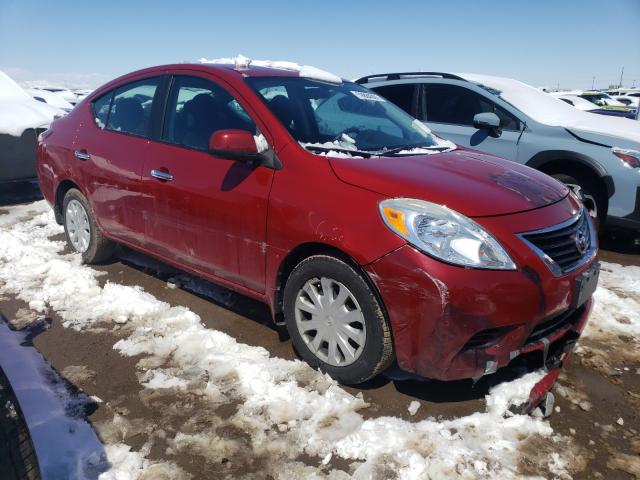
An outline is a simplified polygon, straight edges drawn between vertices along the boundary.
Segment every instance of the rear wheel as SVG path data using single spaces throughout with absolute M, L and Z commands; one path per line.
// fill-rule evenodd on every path
M 592 179 L 580 174 L 572 174 L 556 173 L 551 176 L 564 184 L 571 189 L 582 202 L 589 213 L 598 231 L 604 223 L 606 215 L 606 199 L 599 185 Z
M 330 375 L 341 383 L 354 384 L 364 382 L 387 368 L 393 359 L 391 332 L 386 317 L 376 296 L 363 276 L 345 262 L 334 257 L 323 255 L 316 255 L 306 259 L 296 266 L 287 281 L 284 294 L 284 309 L 286 325 L 295 347 L 301 357 L 311 365 Z
M 103 236 L 97 224 L 86 197 L 79 190 L 72 188 L 65 194 L 62 211 L 63 215 L 63 221 L 66 237 L 69 244 L 74 251 L 81 254 L 84 263 L 99 263 L 111 257 L 113 253 L 114 245 L 110 240 Z

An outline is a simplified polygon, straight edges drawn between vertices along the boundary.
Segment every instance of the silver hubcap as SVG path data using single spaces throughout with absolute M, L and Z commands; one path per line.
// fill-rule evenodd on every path
M 65 213 L 65 222 L 69 238 L 74 249 L 79 253 L 83 253 L 88 249 L 91 237 L 89 220 L 86 212 L 82 204 L 78 201 L 74 199 L 68 203 Z
M 363 313 L 355 298 L 346 286 L 330 278 L 322 277 L 308 280 L 299 291 L 296 299 L 295 310 L 295 318 L 298 331 L 313 354 L 322 361 L 333 366 L 345 366 L 353 363 L 358 359 L 364 349 L 366 338 L 366 328 Z

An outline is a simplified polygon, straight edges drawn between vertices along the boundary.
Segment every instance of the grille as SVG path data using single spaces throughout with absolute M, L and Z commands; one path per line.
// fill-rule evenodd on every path
M 480 348 L 486 348 L 498 342 L 510 329 L 509 327 L 498 327 L 495 328 L 484 330 L 477 333 L 466 343 L 462 349 L 463 351 Z
M 552 260 L 559 268 L 562 274 L 570 271 L 580 264 L 582 259 L 589 254 L 592 249 L 592 238 L 587 214 L 584 210 L 581 214 L 566 222 L 555 227 L 551 227 L 540 231 L 524 233 L 520 235 L 541 252 Z
M 572 328 L 583 312 L 585 307 L 583 306 L 575 310 L 566 312 L 551 319 L 541 323 L 535 327 L 526 341 L 525 345 L 536 342 L 544 337 L 548 336 L 560 329 L 568 326 Z

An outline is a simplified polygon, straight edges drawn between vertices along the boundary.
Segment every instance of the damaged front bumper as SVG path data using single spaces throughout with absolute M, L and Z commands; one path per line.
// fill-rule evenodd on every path
M 365 267 L 380 292 L 391 323 L 397 360 L 400 368 L 427 378 L 442 380 L 478 379 L 506 366 L 517 357 L 534 352 L 540 352 L 542 362 L 550 372 L 560 368 L 583 330 L 591 310 L 592 301 L 589 297 L 577 306 L 575 300 L 580 295 L 576 286 L 578 278 L 594 266 L 590 263 L 570 274 L 559 278 L 549 274 L 545 276 L 529 267 L 516 271 L 493 271 L 466 269 L 444 264 L 425 255 L 409 246 L 405 246 Z

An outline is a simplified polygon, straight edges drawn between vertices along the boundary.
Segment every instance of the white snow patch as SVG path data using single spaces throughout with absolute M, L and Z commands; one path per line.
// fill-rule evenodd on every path
M 417 413 L 417 412 L 420 407 L 420 403 L 419 402 L 414 400 L 415 401 L 411 401 L 408 407 L 408 411 L 412 417 L 413 416 Z
M 12 293 L 42 310 L 54 309 L 66 326 L 80 330 L 126 318 L 119 332 L 126 336 L 113 346 L 124 355 L 146 355 L 138 366 L 144 369 L 140 380 L 149 388 L 173 386 L 179 389 L 196 377 L 207 379 L 206 395 L 214 402 L 235 402 L 239 405 L 233 421 L 250 436 L 255 454 L 281 458 L 283 468 L 294 469 L 296 456 L 305 454 L 325 459 L 330 455 L 363 462 L 352 475 L 363 478 L 385 466 L 395 470 L 399 479 L 436 478 L 476 478 L 480 473 L 488 478 L 517 478 L 521 454 L 518 449 L 530 435 L 544 436 L 555 451 L 563 452 L 550 459 L 545 469 L 565 473 L 571 453 L 569 440 L 555 435 L 548 423 L 538 418 L 509 414 L 509 406 L 525 400 L 531 387 L 543 375 L 538 372 L 494 388 L 487 397 L 487 411 L 451 420 L 410 422 L 396 417 L 364 418 L 358 411 L 368 406 L 361 395 L 351 395 L 332 380 L 301 362 L 272 357 L 264 348 L 242 344 L 223 332 L 205 328 L 199 316 L 184 307 L 172 307 L 139 288 L 108 283 L 102 288 L 96 280 L 98 272 L 80 263 L 79 255 L 62 255 L 63 244 L 48 239 L 62 231 L 43 201 L 21 209 L 23 214 L 29 211 L 43 212 L 17 223 L 15 213 L 5 227 L 4 215 L 0 218 L 0 293 Z M 166 465 L 149 465 L 144 452 L 132 452 L 124 445 L 107 445 L 107 454 L 115 469 L 103 475 L 103 479 L 135 478 L 141 470 L 174 468 Z
M 16 83 L 8 76 L 4 72 L 0 71 L 0 132 L 14 136 L 21 136 L 26 129 L 33 128 L 47 127 L 53 120 L 56 115 L 62 115 L 66 112 L 47 104 L 36 100 L 29 95 Z
M 465 79 L 491 88 L 499 91 L 502 98 L 535 120 L 548 125 L 579 129 L 589 132 L 604 134 L 640 142 L 640 122 L 627 119 L 601 115 L 595 115 L 578 109 L 549 94 L 524 83 L 513 79 L 486 75 L 470 74 L 458 74 Z
M 287 70 L 295 72 L 301 77 L 332 83 L 339 84 L 343 82 L 339 76 L 315 67 L 307 65 L 300 65 L 294 62 L 288 61 L 258 60 L 252 59 L 241 55 L 231 58 L 208 59 L 204 58 L 199 59 L 199 63 L 209 64 L 233 65 L 238 69 L 246 69 L 252 66 Z
M 637 348 L 640 344 L 640 266 L 622 266 L 618 264 L 601 262 L 601 268 L 598 288 L 595 293 L 595 304 L 590 318 L 584 332 L 586 337 L 604 338 L 612 334 L 619 334 L 628 336 L 633 338 Z

